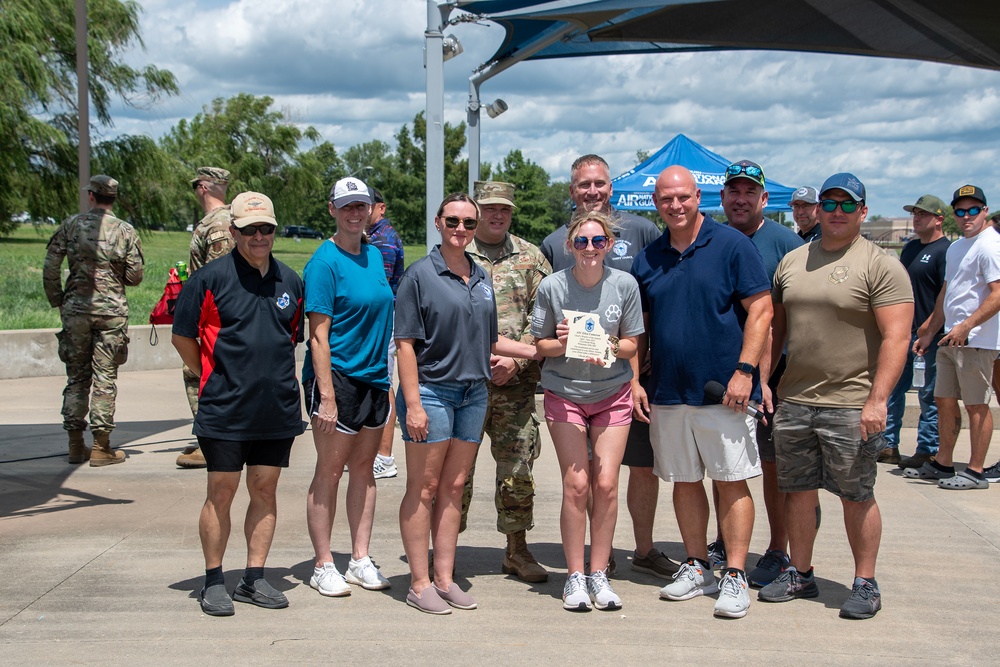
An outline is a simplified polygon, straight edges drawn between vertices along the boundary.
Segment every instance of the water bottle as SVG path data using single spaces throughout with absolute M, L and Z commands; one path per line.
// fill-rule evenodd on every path
M 925 385 L 925 373 L 926 363 L 922 355 L 917 355 L 913 362 L 912 386 L 915 388 L 923 388 Z
M 183 261 L 177 261 L 174 266 L 181 282 L 185 281 L 188 277 L 187 264 Z

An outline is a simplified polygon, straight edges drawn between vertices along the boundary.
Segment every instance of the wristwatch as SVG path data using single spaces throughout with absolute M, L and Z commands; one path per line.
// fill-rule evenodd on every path
M 745 362 L 737 362 L 735 370 L 741 372 L 752 375 L 755 370 L 755 366 L 749 363 Z

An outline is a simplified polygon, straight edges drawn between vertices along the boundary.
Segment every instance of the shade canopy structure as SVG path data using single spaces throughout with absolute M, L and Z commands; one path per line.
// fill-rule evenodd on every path
M 627 210 L 654 211 L 652 196 L 657 176 L 666 168 L 673 165 L 682 165 L 691 171 L 701 192 L 701 208 L 705 210 L 721 209 L 720 192 L 724 187 L 726 167 L 734 161 L 713 152 L 680 133 L 644 162 L 612 180 L 613 192 L 611 203 L 617 209 Z M 766 188 L 769 194 L 766 210 L 773 212 L 791 210 L 789 203 L 795 189 L 766 178 Z
M 758 0 L 751 2 L 735 0 L 426 0 L 428 23 L 425 34 L 427 73 L 427 148 L 428 250 L 433 236 L 433 205 L 443 197 L 443 64 L 440 54 L 444 28 L 459 22 L 490 21 L 505 27 L 505 37 L 493 56 L 472 71 L 468 106 L 470 142 L 469 183 L 479 176 L 479 84 L 522 61 L 582 56 L 743 49 L 796 51 L 909 59 L 1000 70 L 1000 3 L 995 0 Z

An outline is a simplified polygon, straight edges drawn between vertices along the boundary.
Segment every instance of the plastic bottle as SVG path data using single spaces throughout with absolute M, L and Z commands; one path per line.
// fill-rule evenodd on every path
M 185 281 L 188 277 L 187 264 L 183 261 L 179 261 L 175 263 L 174 267 L 176 270 L 180 281 Z
M 917 355 L 914 359 L 913 363 L 912 386 L 915 388 L 923 388 L 925 385 L 925 373 L 926 363 L 923 356 Z

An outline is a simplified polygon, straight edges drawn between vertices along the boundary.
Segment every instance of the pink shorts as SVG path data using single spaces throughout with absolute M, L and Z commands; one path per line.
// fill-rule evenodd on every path
M 586 426 L 625 426 L 631 424 L 633 403 L 630 383 L 625 383 L 619 392 L 612 396 L 596 403 L 578 404 L 562 398 L 547 390 L 544 393 L 544 412 L 547 421 L 571 423 Z

